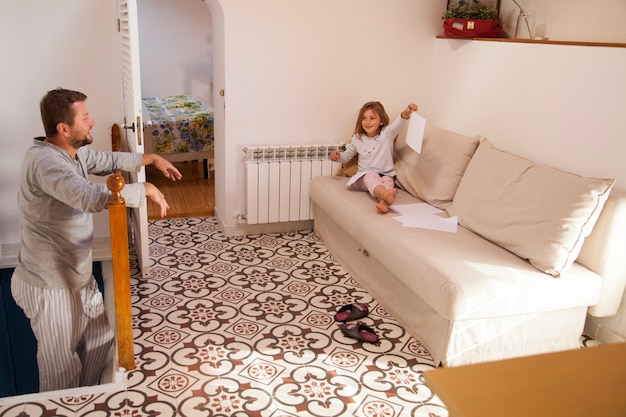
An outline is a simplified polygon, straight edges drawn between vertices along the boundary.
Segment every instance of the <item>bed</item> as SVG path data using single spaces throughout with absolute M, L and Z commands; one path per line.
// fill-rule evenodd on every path
M 142 99 L 143 107 L 145 147 L 146 153 L 157 153 L 172 162 L 198 160 L 203 160 L 205 177 L 208 178 L 209 168 L 209 160 L 213 160 L 214 140 L 213 111 L 198 98 L 192 95 L 178 95 L 163 97 L 147 97 Z

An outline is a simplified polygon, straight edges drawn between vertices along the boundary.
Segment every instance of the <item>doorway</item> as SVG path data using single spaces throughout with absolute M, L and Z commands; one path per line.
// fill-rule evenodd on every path
M 209 5 L 195 0 L 137 0 L 141 86 L 141 97 L 165 97 L 183 94 L 193 95 L 202 101 L 209 109 L 213 110 L 213 61 L 214 57 L 213 38 L 213 21 Z M 173 163 L 183 174 L 183 180 L 175 183 L 165 180 L 161 174 L 152 167 L 146 167 L 147 181 L 151 182 L 163 191 L 170 206 L 167 217 L 198 216 L 213 216 L 215 204 L 215 193 L 214 172 L 210 172 L 209 178 L 204 178 L 202 161 L 190 160 Z M 157 208 L 151 201 L 148 206 L 148 219 L 160 218 Z

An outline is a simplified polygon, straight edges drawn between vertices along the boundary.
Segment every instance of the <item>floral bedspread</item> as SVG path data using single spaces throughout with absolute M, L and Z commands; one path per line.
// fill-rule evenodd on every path
M 151 119 L 150 127 L 153 139 L 152 152 L 159 154 L 167 154 L 182 153 L 213 150 L 214 141 L 214 128 L 213 124 L 214 114 L 200 99 L 191 95 L 178 95 L 166 97 L 148 97 L 142 99 Z

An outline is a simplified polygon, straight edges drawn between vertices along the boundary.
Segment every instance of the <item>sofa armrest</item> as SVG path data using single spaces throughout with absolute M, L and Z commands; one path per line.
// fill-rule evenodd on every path
M 602 286 L 599 304 L 589 307 L 589 314 L 598 317 L 608 316 L 616 314 L 621 304 L 626 286 L 626 254 L 624 250 L 626 246 L 626 192 L 613 188 L 607 201 L 593 230 L 586 240 L 576 262 L 597 273 L 602 276 Z

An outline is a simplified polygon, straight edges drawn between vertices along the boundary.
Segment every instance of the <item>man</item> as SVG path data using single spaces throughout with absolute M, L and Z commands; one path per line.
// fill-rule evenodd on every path
M 21 214 L 21 245 L 16 268 L 12 277 L 12 295 L 29 319 L 38 344 L 39 391 L 46 391 L 98 384 L 114 339 L 104 308 L 103 299 L 92 274 L 93 213 L 107 209 L 110 193 L 105 184 L 93 183 L 88 180 L 88 174 L 109 175 L 115 170 L 138 171 L 142 165 L 153 164 L 168 178 L 174 181 L 183 177 L 170 162 L 157 155 L 98 151 L 85 146 L 93 142 L 91 131 L 95 124 L 89 113 L 85 94 L 78 92 L 60 88 L 50 91 L 41 99 L 40 107 L 46 138 L 36 138 L 31 148 L 26 152 L 22 166 L 18 204 Z M 161 216 L 166 216 L 168 205 L 163 195 L 152 183 L 126 184 L 121 193 L 129 207 L 140 207 L 148 197 L 160 207 Z

